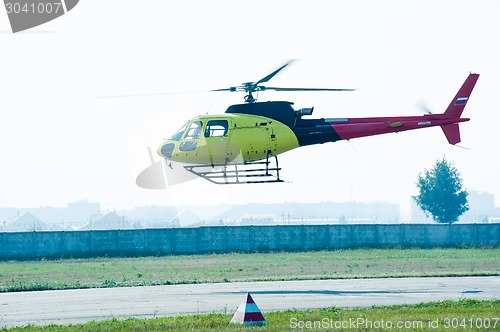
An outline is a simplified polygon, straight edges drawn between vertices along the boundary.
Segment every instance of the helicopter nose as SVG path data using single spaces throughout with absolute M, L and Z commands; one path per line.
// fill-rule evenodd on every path
M 175 146 L 176 145 L 172 143 L 169 143 L 162 145 L 160 149 L 160 154 L 164 157 L 168 159 L 171 158 L 173 150 L 174 150 Z

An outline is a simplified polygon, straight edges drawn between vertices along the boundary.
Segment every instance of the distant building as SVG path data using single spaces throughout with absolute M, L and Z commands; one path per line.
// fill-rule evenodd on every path
M 85 200 L 72 203 L 68 203 L 66 207 L 48 207 L 26 208 L 0 208 L 0 219 L 9 220 L 16 217 L 21 213 L 29 212 L 41 219 L 49 226 L 56 225 L 65 225 L 65 227 L 71 228 L 80 227 L 90 221 L 92 217 L 100 213 L 100 204 L 96 202 L 89 202 Z
M 400 216 L 399 204 L 389 203 L 366 203 L 348 202 L 344 203 L 326 202 L 321 203 L 293 203 L 271 204 L 255 204 L 237 205 L 217 217 L 231 222 L 268 224 L 273 220 L 274 224 L 320 224 L 343 223 L 394 223 L 399 222 Z M 262 218 L 266 220 L 256 220 Z
M 65 219 L 64 221 L 68 224 L 78 224 L 82 225 L 84 223 L 89 221 L 91 217 L 95 215 L 100 214 L 100 203 L 96 202 L 89 202 L 86 200 L 82 200 L 77 202 L 69 203 L 68 202 L 65 215 Z
M 29 212 L 25 212 L 25 213 L 15 219 L 9 223 L 6 223 L 5 228 L 6 231 L 15 232 L 24 232 L 43 231 L 47 230 L 47 225 L 40 220 Z
M 94 222 L 90 222 L 79 229 L 82 230 L 105 230 L 126 229 L 132 229 L 133 225 L 123 216 L 119 216 L 114 212 L 110 212 Z
M 179 227 L 179 222 L 171 222 L 177 217 L 178 213 L 176 208 L 172 206 L 143 206 L 141 207 L 136 207 L 131 210 L 123 211 L 124 215 L 128 217 L 131 222 L 132 220 L 135 224 L 139 224 L 146 228 Z
M 257 216 L 243 217 L 241 220 L 240 224 L 244 226 L 251 226 L 249 225 L 255 226 L 272 225 L 276 225 L 276 223 L 273 217 L 271 216 L 266 216 L 264 215 L 260 216 L 256 215 Z
M 171 225 L 171 227 L 175 227 L 182 226 L 182 227 L 194 225 L 198 225 L 202 222 L 200 218 L 195 214 L 192 212 L 188 210 L 183 210 L 185 211 L 180 212 L 167 223 L 167 226 Z
M 488 222 L 492 219 L 496 219 L 500 218 L 500 208 L 495 206 L 494 199 L 494 195 L 490 193 L 474 191 L 470 190 L 468 195 L 469 209 L 460 219 L 461 222 L 472 222 L 476 223 L 483 222 Z

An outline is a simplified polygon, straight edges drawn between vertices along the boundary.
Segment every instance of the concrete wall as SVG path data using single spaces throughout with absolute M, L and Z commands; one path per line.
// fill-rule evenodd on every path
M 15 259 L 105 256 L 129 256 L 183 254 L 217 252 L 288 251 L 316 250 L 325 249 L 342 249 L 366 247 L 382 248 L 401 247 L 425 247 L 500 246 L 500 224 L 461 224 L 453 225 L 431 224 L 406 224 L 380 225 L 356 224 L 354 225 L 305 225 L 283 226 L 236 226 L 127 230 L 112 230 L 61 232 L 12 232 L 0 233 L 0 260 Z

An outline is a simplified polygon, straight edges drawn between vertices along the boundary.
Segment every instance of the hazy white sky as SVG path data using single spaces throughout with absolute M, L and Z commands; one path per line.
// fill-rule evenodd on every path
M 405 217 L 418 174 L 444 156 L 453 162 L 462 174 L 466 188 L 495 194 L 499 205 L 500 187 L 497 128 L 500 118 L 497 102 L 500 79 L 500 2 L 496 1 L 226 1 L 164 1 L 82 0 L 71 12 L 53 21 L 22 33 L 12 34 L 6 13 L 0 9 L 1 78 L 0 83 L 0 206 L 34 207 L 41 206 L 63 206 L 68 202 L 83 199 L 101 202 L 103 208 L 123 209 L 143 205 L 226 204 L 253 202 L 380 201 L 400 203 Z M 315 106 L 315 117 L 352 117 L 420 114 L 414 103 L 421 98 L 437 113 L 443 112 L 470 71 L 481 74 L 464 113 L 472 121 L 461 125 L 463 149 L 449 145 L 439 128 L 344 141 L 299 149 L 281 155 L 282 177 L 290 183 L 243 186 L 215 186 L 200 179 L 162 191 L 143 190 L 135 185 L 135 176 L 150 163 L 146 147 L 154 148 L 190 117 L 206 113 L 222 113 L 229 105 L 243 101 L 242 94 L 206 93 L 103 99 L 98 96 L 217 89 L 259 79 L 290 59 L 300 59 L 272 80 L 272 85 L 285 86 L 360 88 L 354 93 L 261 93 L 259 100 L 293 100 L 297 108 Z

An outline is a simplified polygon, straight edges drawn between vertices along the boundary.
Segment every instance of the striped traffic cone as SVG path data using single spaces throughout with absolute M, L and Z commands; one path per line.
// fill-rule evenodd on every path
M 230 322 L 231 323 L 249 325 L 266 325 L 267 323 L 263 315 L 251 296 L 250 293 L 247 293 L 245 301 L 241 303 L 233 317 Z

